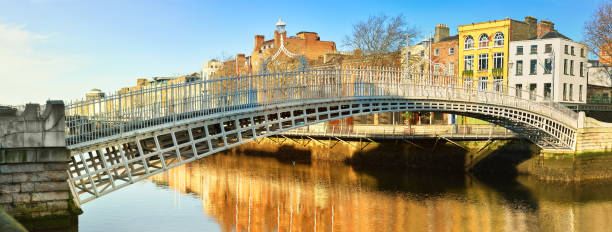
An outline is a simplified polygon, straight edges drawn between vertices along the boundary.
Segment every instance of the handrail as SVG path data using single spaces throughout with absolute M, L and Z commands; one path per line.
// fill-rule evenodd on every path
M 235 77 L 142 87 L 129 91 L 115 93 L 101 98 L 70 102 L 66 106 L 66 131 L 67 145 L 72 145 L 129 131 L 206 115 L 265 107 L 296 101 L 336 99 L 341 98 L 374 98 L 387 97 L 407 99 L 433 99 L 483 103 L 515 108 L 539 114 L 556 120 L 574 129 L 577 124 L 577 113 L 560 104 L 527 99 L 531 95 L 526 91 L 512 88 L 500 82 L 476 82 L 471 78 L 408 72 L 392 68 L 331 68 L 324 69 L 293 71 Z M 536 99 L 543 100 L 542 96 L 535 96 Z

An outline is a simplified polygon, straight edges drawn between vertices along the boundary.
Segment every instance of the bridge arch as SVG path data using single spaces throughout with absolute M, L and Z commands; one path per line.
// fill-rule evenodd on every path
M 278 82 L 271 87 L 251 92 L 238 89 L 232 90 L 236 95 L 226 94 L 221 98 L 178 98 L 178 102 L 185 110 L 177 113 L 154 115 L 145 120 L 122 121 L 104 120 L 100 116 L 78 117 L 74 114 L 67 114 L 73 121 L 68 122 L 67 141 L 72 152 L 69 172 L 69 182 L 79 203 L 84 203 L 168 169 L 257 139 L 305 126 L 336 119 L 375 113 L 402 111 L 431 111 L 451 113 L 478 118 L 500 125 L 519 133 L 543 148 L 574 149 L 576 131 L 575 118 L 561 109 L 523 99 L 516 99 L 504 92 L 475 91 L 472 87 L 442 85 L 438 83 L 422 84 L 412 82 L 402 83 L 403 72 L 387 72 L 371 73 L 363 72 L 355 78 L 344 80 L 341 72 L 298 72 L 297 74 L 321 79 L 323 87 L 289 83 L 287 87 Z M 190 108 L 184 103 L 197 104 L 203 100 L 222 99 L 224 106 L 211 108 L 201 107 Z M 113 99 L 98 99 L 88 104 L 101 108 L 107 106 L 104 100 L 118 101 L 121 109 L 120 96 Z M 359 80 L 359 78 L 374 76 L 382 76 L 381 80 Z M 115 115 L 120 113 L 99 110 L 100 115 Z M 158 93 L 154 90 L 131 95 L 131 97 L 146 93 Z M 352 93 L 344 94 L 347 85 L 353 85 L 348 88 Z M 75 111 L 76 107 L 67 107 L 67 111 Z M 266 104 L 261 104 L 261 99 L 268 99 Z M 185 90 L 188 85 L 176 87 Z M 236 103 L 228 103 L 228 97 Z M 280 88 L 289 92 L 276 91 Z M 205 90 L 203 96 L 211 93 Z M 241 91 L 245 96 L 237 96 Z M 263 96 L 252 93 L 267 94 Z

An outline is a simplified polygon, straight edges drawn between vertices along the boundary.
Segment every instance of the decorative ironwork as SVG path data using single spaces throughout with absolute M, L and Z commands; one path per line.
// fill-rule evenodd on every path
M 286 131 L 326 121 L 367 114 L 402 111 L 429 111 L 444 112 L 474 117 L 505 127 L 526 138 L 543 148 L 560 149 L 574 149 L 578 115 L 561 104 L 540 101 L 543 97 L 538 96 L 537 101 L 516 97 L 515 91 L 523 91 L 505 86 L 502 91 L 494 91 L 492 82 L 489 89 L 476 89 L 469 78 L 418 73 L 406 73 L 400 69 L 374 68 L 340 69 L 331 67 L 323 69 L 282 72 L 176 84 L 158 85 L 128 92 L 120 92 L 100 98 L 66 104 L 66 142 L 72 154 L 68 172 L 70 183 L 81 204 L 165 170 L 244 143 Z

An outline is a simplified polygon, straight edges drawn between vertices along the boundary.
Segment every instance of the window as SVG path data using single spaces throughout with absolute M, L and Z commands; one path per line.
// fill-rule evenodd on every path
M 439 56 L 439 48 L 435 48 L 437 49 L 434 49 L 434 56 Z
M 450 47 L 449 50 L 449 55 L 455 54 L 454 53 L 454 47 Z
M 517 98 L 522 98 L 522 84 L 516 84 L 515 91 L 516 91 L 515 94 Z
M 537 61 L 536 59 L 532 59 L 531 61 L 530 59 L 530 73 L 528 74 L 532 75 L 536 75 L 537 73 Z
M 544 97 L 546 100 L 550 100 L 551 96 L 551 83 L 544 83 Z
M 474 60 L 473 62 L 474 57 L 473 55 L 469 55 L 464 57 L 464 70 L 473 70 L 473 64 Z
M 552 68 L 552 59 L 550 58 L 546 58 L 545 61 L 544 74 L 551 74 Z
M 426 51 L 423 50 L 421 51 L 420 52 L 420 56 L 423 57 L 424 57 L 425 54 L 423 53 Z
M 565 45 L 564 48 L 564 52 L 565 54 L 569 54 L 568 50 L 569 46 L 567 45 Z
M 573 84 L 570 84 L 569 87 L 569 101 L 573 101 Z
M 449 74 L 453 74 L 455 73 L 454 62 L 450 62 L 448 68 Z
M 551 53 L 552 51 L 552 44 L 545 44 L 545 53 Z
M 564 59 L 564 74 L 567 75 L 568 74 L 567 71 L 567 59 Z
M 581 48 L 580 51 L 580 55 L 581 57 L 585 57 L 584 54 L 584 48 Z
M 567 85 L 565 82 L 563 85 L 563 101 L 567 101 Z
M 580 77 L 584 77 L 584 63 L 582 62 L 580 62 L 580 67 L 579 67 L 580 69 L 579 74 L 580 72 Z
M 516 53 L 516 55 L 523 55 L 523 46 L 517 46 Z
M 574 76 L 574 60 L 570 60 L 570 75 L 573 76 Z
M 504 45 L 504 37 L 503 33 L 499 32 L 497 32 L 494 37 L 494 45 L 495 47 L 499 47 Z
M 479 48 L 485 48 L 489 46 L 489 39 L 488 35 L 484 34 L 481 34 L 480 38 L 479 36 Z
M 516 64 L 516 76 L 521 76 L 523 73 L 523 62 L 522 60 L 518 60 Z
M 487 70 L 488 68 L 488 54 L 479 54 L 478 66 L 478 70 Z
M 530 84 L 529 88 L 529 92 L 530 100 L 536 100 L 537 92 L 537 84 L 533 83 L 531 84 Z
M 574 50 L 574 46 L 571 46 L 571 55 L 574 56 L 575 55 Z
M 579 94 L 578 98 L 579 96 L 579 101 L 582 102 L 583 100 L 582 96 L 583 94 L 582 95 L 583 90 L 582 85 L 579 85 Z
M 409 50 L 407 53 L 408 58 L 409 57 L 411 56 L 411 52 Z
M 503 63 L 504 53 L 494 53 L 493 56 L 493 60 L 494 64 L 493 69 L 502 69 L 503 67 Z
M 487 89 L 487 87 L 488 77 L 484 76 L 485 77 L 479 77 L 479 81 L 478 88 L 479 91 L 486 91 Z
M 464 49 L 466 50 L 473 49 L 474 47 L 474 40 L 472 36 L 467 36 L 464 42 Z
M 530 54 L 537 54 L 537 45 L 531 45 Z
M 502 92 L 503 90 L 503 77 L 501 76 L 495 76 L 494 78 L 493 76 L 494 86 L 494 90 L 497 92 Z
M 434 71 L 433 69 L 434 74 L 438 74 L 440 69 L 440 66 L 438 64 L 434 64 Z
M 424 66 L 422 66 L 424 65 L 420 66 L 420 72 L 423 73 L 424 71 Z

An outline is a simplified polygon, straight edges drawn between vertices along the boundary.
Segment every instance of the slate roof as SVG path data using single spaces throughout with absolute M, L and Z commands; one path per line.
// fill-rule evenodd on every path
M 459 36 L 457 35 L 453 35 L 455 36 L 451 36 L 440 39 L 439 43 L 440 42 L 444 42 L 447 41 L 458 40 Z
M 555 30 L 551 31 L 550 31 L 543 35 L 538 38 L 541 39 L 558 38 L 568 39 L 566 40 L 571 40 L 570 38 L 562 34 Z

